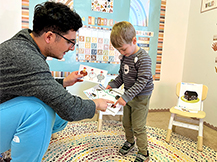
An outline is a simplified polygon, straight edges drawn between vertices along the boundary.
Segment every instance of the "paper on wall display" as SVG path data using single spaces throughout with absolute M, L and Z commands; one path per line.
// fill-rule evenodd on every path
M 130 12 L 129 23 L 130 21 L 133 25 L 140 26 L 148 26 L 149 16 L 149 12 L 150 0 L 131 0 L 130 7 Z
M 181 83 L 179 98 L 178 100 L 178 104 L 175 108 L 180 110 L 193 113 L 198 113 L 196 112 L 200 111 L 201 103 L 202 93 L 203 85 L 201 84 L 185 83 Z
M 213 43 L 216 43 L 217 41 L 217 35 L 214 35 L 213 38 Z
M 50 2 L 54 1 L 52 2 L 58 2 L 62 3 L 66 5 L 71 9 L 73 10 L 73 5 L 74 1 L 73 3 L 74 0 L 49 0 Z
M 106 90 L 104 86 L 101 85 L 103 84 L 99 84 L 91 88 L 84 91 L 85 95 L 90 99 L 95 99 L 102 98 L 106 99 L 116 102 L 123 93 L 123 90 L 119 89 L 108 89 Z M 114 108 L 114 104 L 108 104 L 108 106 L 106 112 L 107 112 L 113 115 L 114 116 L 118 113 L 123 106 L 122 106 L 118 104 Z
M 76 51 L 77 52 L 76 59 L 79 62 L 84 62 L 99 63 L 118 64 L 120 63 L 119 57 L 120 53 L 113 47 L 110 41 L 110 35 L 111 31 L 109 30 L 96 29 L 83 27 L 79 29 L 79 42 Z
M 97 83 L 104 84 L 108 71 L 92 67 L 84 65 L 80 65 L 79 70 L 79 74 L 81 74 L 85 77 L 82 77 L 83 80 Z
M 215 71 L 217 74 L 217 57 L 215 57 Z M 217 35 L 214 35 L 213 38 L 213 43 L 217 43 Z
M 150 38 L 148 37 L 138 37 L 137 45 L 141 48 L 145 50 L 148 54 L 149 52 L 149 46 Z
M 91 0 L 92 4 L 91 8 L 93 12 L 94 11 L 109 13 L 113 13 L 113 0 Z

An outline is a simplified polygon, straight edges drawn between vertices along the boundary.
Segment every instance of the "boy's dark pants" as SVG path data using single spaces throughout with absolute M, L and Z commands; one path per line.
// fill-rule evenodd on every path
M 151 95 L 152 94 L 148 95 L 143 95 L 134 97 L 133 100 L 129 101 L 124 107 L 123 120 L 123 126 L 125 130 L 125 135 L 128 142 L 133 143 L 134 141 L 134 134 L 136 138 L 136 143 L 140 152 L 145 155 L 147 155 L 147 141 L 146 124 L 146 120 L 149 108 L 149 103 Z

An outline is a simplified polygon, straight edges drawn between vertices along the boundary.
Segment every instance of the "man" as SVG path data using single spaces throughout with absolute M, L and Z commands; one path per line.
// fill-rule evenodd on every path
M 20 31 L 13 37 L 0 45 L 0 53 L 1 57 L 0 62 L 0 104 L 0 153 L 5 151 L 11 149 L 12 162 L 40 162 L 49 144 L 51 134 L 64 129 L 68 121 L 75 121 L 87 118 L 92 118 L 97 110 L 105 111 L 108 103 L 112 103 L 111 101 L 102 99 L 90 100 L 84 100 L 67 92 L 64 87 L 70 86 L 83 80 L 78 80 L 83 76 L 78 74 L 78 71 L 73 72 L 66 78 L 55 81 L 50 72 L 48 64 L 46 62 L 46 57 L 50 56 L 61 60 L 67 51 L 75 49 L 76 31 L 82 26 L 82 22 L 80 16 L 62 3 L 46 2 L 46 3 L 37 5 L 35 8 L 33 24 L 33 31 L 26 29 Z

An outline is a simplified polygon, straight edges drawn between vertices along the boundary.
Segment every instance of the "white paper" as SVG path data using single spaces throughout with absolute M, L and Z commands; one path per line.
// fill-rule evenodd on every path
M 175 106 L 175 108 L 180 110 L 188 112 L 192 112 L 197 113 L 199 110 L 200 112 L 201 105 L 202 91 L 203 85 L 201 84 L 185 83 L 181 83 L 179 98 L 177 106 Z
M 83 72 L 84 70 L 87 75 L 81 78 L 83 79 L 83 80 L 97 83 L 101 84 L 105 84 L 103 83 L 105 82 L 108 71 L 96 68 L 95 68 L 88 66 L 84 65 L 80 65 L 79 70 L 79 74 L 82 74 L 82 70 Z
M 97 85 L 91 88 L 84 91 L 85 95 L 90 99 L 95 99 L 102 98 L 107 99 L 113 101 L 114 101 L 114 104 L 117 100 L 117 96 L 121 96 L 123 93 L 123 91 L 119 89 L 105 90 L 105 87 L 100 84 L 98 85 Z M 112 107 L 112 104 L 108 104 L 107 110 L 105 110 L 111 114 L 111 115 L 115 116 L 123 106 L 118 104 L 117 104 L 115 108 Z

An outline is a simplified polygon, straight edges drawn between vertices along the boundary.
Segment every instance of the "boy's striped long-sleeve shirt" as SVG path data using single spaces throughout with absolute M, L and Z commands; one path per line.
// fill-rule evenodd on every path
M 117 88 L 124 84 L 124 87 L 125 91 L 123 95 L 121 97 L 127 102 L 131 101 L 135 96 L 142 95 L 147 95 L 151 94 L 154 87 L 152 74 L 151 69 L 151 59 L 150 57 L 145 50 L 140 48 L 136 53 L 128 57 L 123 56 L 121 59 L 121 63 L 119 71 L 119 75 L 111 82 L 108 84 L 113 88 Z

